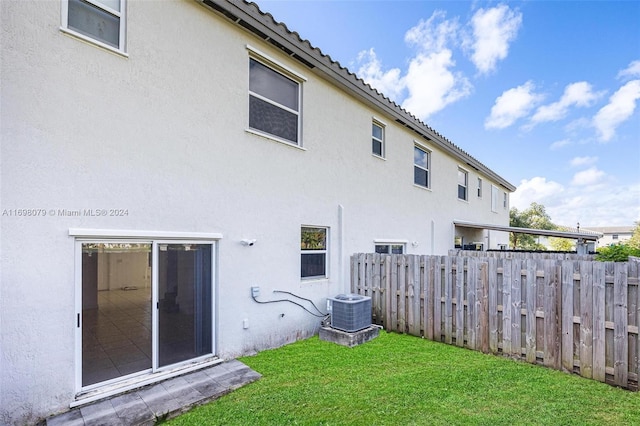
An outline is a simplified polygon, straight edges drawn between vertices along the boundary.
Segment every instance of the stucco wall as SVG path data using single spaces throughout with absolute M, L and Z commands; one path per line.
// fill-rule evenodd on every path
M 60 33 L 60 2 L 0 1 L 2 25 L 1 96 L 1 209 L 42 209 L 55 212 L 42 217 L 2 216 L 0 303 L 0 423 L 27 422 L 67 408 L 75 396 L 75 323 L 76 271 L 74 239 L 68 235 L 70 228 L 213 232 L 224 235 L 218 244 L 218 354 L 226 358 L 274 347 L 315 333 L 319 320 L 288 304 L 258 305 L 250 299 L 250 286 L 261 286 L 261 298 L 270 299 L 274 289 L 290 291 L 311 299 L 324 309 L 324 298 L 348 290 L 348 255 L 373 250 L 375 238 L 406 240 L 408 253 L 443 254 L 454 245 L 452 219 L 508 224 L 508 210 L 491 213 L 490 180 L 484 176 L 484 198 L 475 197 L 476 172 L 469 170 L 469 202 L 457 201 L 457 169 L 461 163 L 432 147 L 432 190 L 413 186 L 413 134 L 369 107 L 355 101 L 300 64 L 194 2 L 186 1 L 128 2 L 128 59 Z M 303 85 L 303 150 L 248 133 L 248 43 L 308 78 Z M 299 245 L 301 224 L 330 227 L 329 279 L 301 283 Z M 386 122 L 386 160 L 371 156 L 371 121 L 374 116 Z M 59 210 L 127 209 L 126 217 L 63 216 Z M 239 244 L 244 237 L 258 240 L 252 248 Z M 338 258 L 340 238 L 344 239 L 343 259 Z M 339 233 L 341 210 L 345 234 Z M 243 329 L 243 319 L 249 319 L 249 329 Z

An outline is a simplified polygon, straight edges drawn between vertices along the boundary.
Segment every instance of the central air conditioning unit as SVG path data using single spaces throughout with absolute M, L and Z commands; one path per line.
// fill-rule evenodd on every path
M 330 306 L 331 316 L 331 327 L 340 330 L 347 332 L 355 332 L 371 326 L 372 322 L 372 303 L 370 297 L 356 294 L 341 294 L 332 298 L 328 298 Z

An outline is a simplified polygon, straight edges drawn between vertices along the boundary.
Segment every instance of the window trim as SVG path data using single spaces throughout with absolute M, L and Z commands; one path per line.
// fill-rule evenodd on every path
M 378 246 L 388 246 L 390 251 L 392 246 L 402 246 L 402 254 L 407 254 L 407 248 L 408 242 L 407 240 L 389 239 L 374 239 L 374 253 L 377 253 L 376 248 Z M 394 254 L 392 253 L 379 253 L 382 254 Z
M 329 278 L 329 257 L 330 235 L 330 229 L 328 226 L 310 225 L 303 225 L 300 226 L 299 242 L 301 242 L 302 234 L 302 230 L 305 228 L 325 229 L 325 249 L 321 250 L 303 250 L 301 247 L 299 251 L 300 255 L 300 267 L 298 268 L 301 281 L 306 282 L 312 281 L 325 280 Z M 306 254 L 325 254 L 324 275 L 302 276 L 302 257 Z
M 459 166 L 457 170 L 457 198 L 458 200 L 468 202 L 469 200 L 469 171 Z M 460 189 L 461 185 L 458 178 L 461 171 L 464 174 L 465 178 L 465 186 L 464 184 L 465 192 L 465 198 L 460 198 Z
M 374 117 L 372 119 L 372 132 L 371 136 L 372 140 L 372 155 L 377 158 L 386 159 L 386 124 Z M 380 142 L 381 146 L 381 154 L 375 153 L 373 149 L 373 140 Z M 376 138 L 373 134 L 373 126 L 377 126 L 381 129 L 382 137 L 381 139 Z
M 432 155 L 433 151 L 422 144 L 414 140 L 414 153 L 416 148 L 428 155 L 427 158 L 428 168 L 426 169 L 422 166 L 416 164 L 414 156 L 413 167 L 414 165 L 414 178 L 413 185 L 425 189 L 431 189 L 432 185 L 431 168 L 432 170 Z M 427 185 L 422 185 L 415 182 L 415 168 L 417 167 L 422 170 L 426 171 L 427 175 Z
M 119 45 L 117 48 L 90 36 L 81 33 L 69 27 L 68 17 L 69 9 L 69 0 L 61 0 L 61 24 L 60 31 L 65 34 L 112 52 L 124 57 L 129 57 L 126 50 L 127 42 L 126 44 L 127 12 L 127 0 L 120 0 L 121 10 L 117 11 L 95 0 L 81 0 L 108 13 L 119 18 L 120 25 L 119 28 Z
M 298 111 L 293 110 L 272 100 L 250 90 L 249 81 L 247 81 L 247 93 L 249 97 L 253 96 L 285 111 L 295 114 L 297 117 L 297 141 L 295 142 L 256 128 L 250 127 L 249 123 L 250 119 L 250 106 L 248 101 L 247 108 L 247 125 L 246 132 L 253 134 L 293 147 L 304 149 L 302 141 L 303 139 L 303 83 L 307 81 L 307 78 L 281 62 L 248 44 L 245 46 L 248 52 L 249 60 L 253 59 L 257 62 L 288 79 L 298 84 Z M 250 80 L 250 70 L 246 76 Z

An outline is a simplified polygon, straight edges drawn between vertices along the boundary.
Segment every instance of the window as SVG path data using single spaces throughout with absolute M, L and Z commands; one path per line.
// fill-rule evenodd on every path
M 458 169 L 458 198 L 462 200 L 467 200 L 468 175 L 468 172 L 462 169 Z
M 492 185 L 491 190 L 491 206 L 492 212 L 497 212 L 498 210 L 498 197 L 499 195 L 498 188 Z
M 478 198 L 481 198 L 482 196 L 482 189 L 483 183 L 481 178 L 478 178 L 477 189 L 477 194 Z
M 430 188 L 430 152 L 423 148 L 422 147 L 414 146 L 414 182 L 415 184 L 426 188 Z
M 328 229 L 321 227 L 303 227 L 301 229 L 301 278 L 305 279 L 310 278 L 323 278 L 327 276 L 327 239 Z
M 249 128 L 274 136 L 287 142 L 299 145 L 300 121 L 300 83 L 270 68 L 257 60 L 250 58 L 249 107 Z
M 377 156 L 384 157 L 384 127 L 380 124 L 374 121 L 372 124 L 372 153 Z
M 376 253 L 385 254 L 404 254 L 404 249 L 405 245 L 403 244 L 376 244 L 375 247 L 375 251 Z
M 612 237 L 613 240 L 618 240 L 619 238 L 618 234 L 613 234 Z
M 63 30 L 84 39 L 97 44 L 124 52 L 125 48 L 125 0 L 68 0 L 63 2 Z
M 506 192 L 503 192 L 503 208 L 506 209 L 508 208 L 508 196 Z

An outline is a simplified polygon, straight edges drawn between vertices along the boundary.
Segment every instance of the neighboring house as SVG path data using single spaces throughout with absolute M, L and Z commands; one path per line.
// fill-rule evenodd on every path
M 325 298 L 349 291 L 349 256 L 356 252 L 444 254 L 457 242 L 483 241 L 489 249 L 508 243 L 505 233 L 455 227 L 454 220 L 509 225 L 508 197 L 515 187 L 371 87 L 251 4 L 240 1 L 193 1 L 62 0 L 41 2 L 1 1 L 1 153 L 0 424 L 32 422 L 50 414 L 225 359 L 275 347 L 315 334 L 321 321 L 290 302 L 260 304 L 252 299 L 252 286 L 259 302 L 293 297 L 285 291 L 311 300 L 323 308 Z
M 584 230 L 596 232 L 603 234 L 603 236 L 598 240 L 597 247 L 606 247 L 615 244 L 622 244 L 631 238 L 635 229 L 634 226 L 610 226 L 606 227 L 585 227 Z

